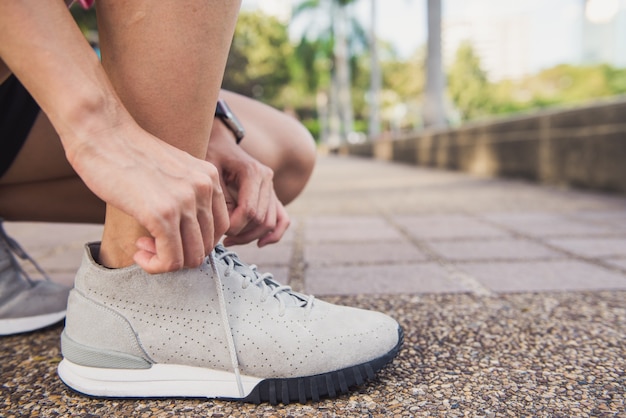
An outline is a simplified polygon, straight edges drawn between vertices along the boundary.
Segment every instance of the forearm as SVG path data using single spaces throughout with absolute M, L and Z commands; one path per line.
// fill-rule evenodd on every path
M 82 35 L 63 2 L 48 0 L 24 0 L 20 1 L 2 0 L 0 4 L 0 53 L 1 59 L 26 87 L 47 115 L 58 132 L 71 163 L 77 150 L 85 146 L 90 137 L 89 132 L 105 129 L 104 123 L 118 123 L 127 117 L 108 79 L 97 58 Z
M 0 84 L 1 84 L 9 77 L 11 73 L 10 71 L 4 62 L 0 59 Z

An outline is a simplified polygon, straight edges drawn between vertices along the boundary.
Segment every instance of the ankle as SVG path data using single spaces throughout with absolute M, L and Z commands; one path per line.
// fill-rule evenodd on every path
M 126 245 L 118 241 L 107 239 L 103 237 L 99 253 L 95 260 L 98 264 L 111 269 L 127 267 L 135 263 L 133 257 L 136 247 Z
M 139 237 L 146 235 L 146 231 L 130 216 L 107 204 L 105 221 L 99 254 L 96 261 L 103 266 L 109 268 L 122 268 L 135 264 L 134 256 L 137 251 L 136 242 Z

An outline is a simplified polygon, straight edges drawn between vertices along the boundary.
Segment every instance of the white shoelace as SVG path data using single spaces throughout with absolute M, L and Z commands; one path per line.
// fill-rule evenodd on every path
M 245 397 L 245 393 L 240 373 L 239 362 L 232 332 L 228 317 L 228 313 L 226 310 L 226 305 L 221 278 L 217 265 L 217 261 L 215 257 L 215 252 L 211 252 L 208 259 L 212 269 L 219 301 L 222 322 L 227 340 L 228 347 L 232 365 L 241 398 Z
M 23 268 L 19 262 L 13 256 L 13 254 L 24 260 L 29 261 L 45 279 L 49 281 L 51 280 L 47 274 L 33 258 L 29 255 L 26 252 L 15 240 L 8 235 L 4 229 L 2 222 L 4 221 L 0 217 L 0 242 L 2 240 L 8 251 L 8 254 L 11 259 L 11 264 L 30 285 L 34 285 L 34 281 Z
M 244 279 L 241 287 L 245 289 L 250 285 L 256 286 L 262 290 L 261 302 L 265 302 L 269 298 L 276 298 L 279 302 L 279 315 L 283 317 L 286 307 L 302 307 L 311 310 L 314 300 L 314 296 L 310 295 L 305 295 L 293 292 L 291 287 L 282 285 L 274 280 L 272 273 L 258 273 L 256 265 L 247 265 L 240 260 L 235 252 L 226 249 L 220 245 L 215 250 L 217 260 L 226 262 L 227 268 L 225 273 L 228 278 L 232 271 L 236 271 L 242 275 Z
M 276 298 L 279 302 L 279 315 L 283 316 L 287 306 L 307 308 L 310 312 L 313 305 L 314 297 L 294 293 L 290 286 L 281 285 L 272 279 L 273 277 L 271 273 L 259 274 L 256 265 L 247 265 L 240 261 L 236 253 L 227 250 L 221 244 L 207 257 L 212 268 L 219 300 L 222 321 L 226 336 L 233 369 L 236 379 L 241 398 L 246 397 L 242 382 L 237 353 L 228 317 L 221 276 L 217 264 L 219 260 L 226 263 L 227 267 L 225 274 L 226 278 L 234 271 L 238 271 L 244 279 L 242 286 L 244 290 L 251 284 L 258 287 L 262 290 L 261 302 L 265 302 L 269 298 Z M 235 269 L 239 266 L 241 271 Z M 253 277 L 246 273 L 252 273 Z

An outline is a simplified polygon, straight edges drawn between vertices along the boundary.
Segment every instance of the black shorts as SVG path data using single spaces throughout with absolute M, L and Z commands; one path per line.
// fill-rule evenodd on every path
M 0 178 L 8 170 L 24 144 L 39 112 L 40 108 L 31 96 L 17 79 L 15 76 L 11 75 L 5 82 L 0 85 Z

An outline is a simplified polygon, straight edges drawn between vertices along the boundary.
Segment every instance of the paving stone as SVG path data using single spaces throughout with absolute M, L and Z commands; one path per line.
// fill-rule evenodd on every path
M 102 233 L 102 225 L 86 224 L 52 223 L 26 222 L 4 222 L 3 224 L 8 234 L 12 236 L 24 249 L 32 255 L 37 254 L 57 253 L 66 248 L 82 248 L 86 242 L 100 241 Z
M 584 236 L 593 235 L 604 235 L 616 232 L 611 226 L 592 223 L 582 220 L 569 219 L 564 215 L 556 213 L 540 212 L 518 212 L 516 213 L 489 213 L 480 215 L 482 218 L 511 229 L 520 233 L 534 236 L 543 237 L 567 235 L 580 235 Z
M 575 212 L 567 215 L 571 218 L 606 225 L 610 225 L 613 227 L 617 227 L 620 229 L 626 229 L 626 212 L 623 210 L 607 210 L 605 211 L 587 211 Z
M 624 258 L 620 258 L 622 259 L 612 259 L 604 260 L 615 266 L 622 269 L 626 270 L 626 259 Z
M 52 280 L 69 286 L 73 285 L 74 277 L 82 259 L 84 245 L 88 242 L 98 241 L 101 237 L 102 225 L 80 224 L 52 223 L 26 222 L 4 222 L 3 224 L 8 234 L 13 237 L 26 252 L 36 261 Z M 30 262 L 19 259 L 20 263 L 26 272 L 34 279 L 41 279 L 40 274 Z
M 552 250 L 542 245 L 533 242 L 516 239 L 496 240 L 489 240 L 430 242 L 428 244 L 434 251 L 446 259 L 455 261 L 472 260 L 502 260 L 529 259 L 563 257 L 561 253 Z
M 305 260 L 308 264 L 317 266 L 326 265 L 392 263 L 418 261 L 425 261 L 427 257 L 409 242 L 405 241 L 389 242 L 363 242 L 341 243 L 307 244 L 304 249 L 304 256 Z
M 35 260 L 53 281 L 61 283 L 69 286 L 73 285 L 75 275 L 79 267 L 82 260 L 83 252 L 83 248 L 70 248 L 62 252 L 44 257 L 37 257 Z M 28 262 L 20 261 L 25 271 L 33 278 L 37 279 L 42 278 L 34 266 Z
M 435 263 L 424 263 L 420 264 L 407 264 L 385 265 L 354 266 L 318 267 L 308 268 L 305 273 L 305 288 L 307 292 L 319 295 L 375 294 L 443 293 L 468 291 L 461 285 L 448 279 L 448 274 L 441 266 Z
M 618 238 L 619 237 L 593 238 L 572 238 L 550 239 L 548 242 L 555 246 L 580 255 L 588 257 L 603 257 L 626 256 L 626 237 Z
M 336 216 L 318 216 L 307 218 L 305 222 L 307 229 L 330 228 L 342 228 L 346 227 L 350 228 L 354 227 L 369 228 L 385 228 L 389 226 L 386 220 L 380 216 L 367 216 L 363 215 L 353 216 L 338 215 Z
M 280 241 L 279 243 L 268 245 L 261 248 L 257 247 L 255 243 L 251 243 L 243 246 L 233 246 L 228 248 L 237 253 L 241 260 L 249 264 L 255 264 L 260 267 L 280 266 L 280 265 L 284 266 L 288 265 L 291 259 L 293 251 L 293 242 L 288 241 L 286 242 Z
M 264 270 L 261 266 L 258 271 L 262 273 L 271 273 L 274 279 L 280 283 L 285 285 L 289 285 L 290 281 L 289 272 L 289 268 L 286 266 L 274 266 Z
M 507 232 L 474 219 L 466 215 L 458 214 L 443 214 L 441 215 L 398 215 L 393 217 L 394 221 L 406 229 L 409 234 L 418 239 L 448 239 L 471 238 L 505 238 L 511 236 Z
M 350 242 L 367 241 L 371 242 L 390 241 L 398 241 L 403 239 L 402 234 L 389 224 L 379 217 L 358 217 L 342 216 L 344 217 L 321 218 L 308 220 L 305 227 L 304 238 L 306 242 Z
M 575 260 L 565 260 L 561 261 L 507 262 L 477 263 L 458 265 L 458 268 L 473 276 L 481 283 L 495 292 L 526 292 L 580 290 L 601 289 L 626 289 L 626 275 L 620 274 L 595 265 Z

